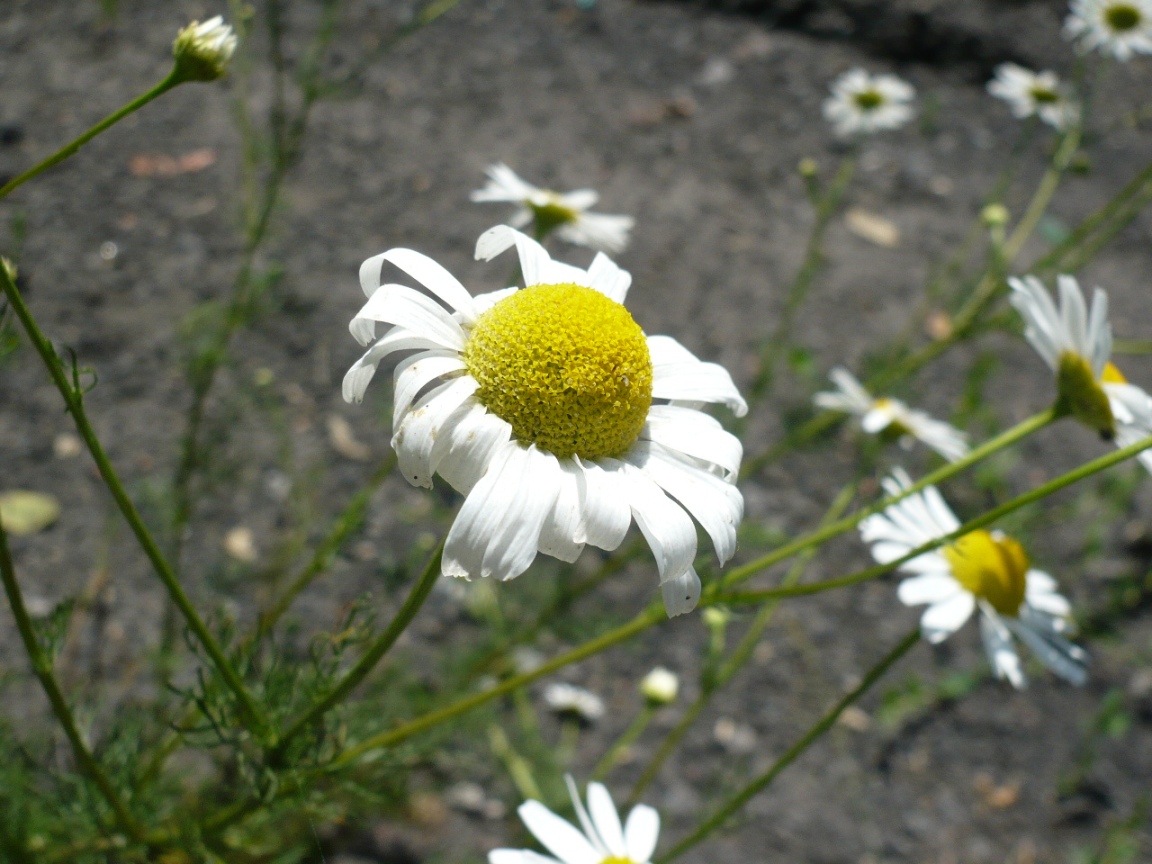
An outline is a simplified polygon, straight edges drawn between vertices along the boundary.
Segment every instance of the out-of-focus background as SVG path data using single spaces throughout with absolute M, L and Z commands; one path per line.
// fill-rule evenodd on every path
M 635 276 L 627 305 L 646 332 L 670 334 L 747 385 L 801 258 L 813 217 L 796 164 L 811 157 L 827 183 L 845 154 L 820 114 L 830 80 L 852 66 L 902 75 L 918 89 L 917 120 L 862 144 L 856 177 L 827 235 L 826 264 L 797 320 L 797 350 L 771 399 L 754 409 L 742 433 L 747 454 L 760 453 L 811 412 L 809 398 L 837 363 L 863 374 L 887 341 L 930 342 L 947 326 L 948 304 L 926 295 L 1011 160 L 1015 174 L 1003 201 L 1018 216 L 1044 170 L 1054 137 L 1043 127 L 1029 135 L 983 87 L 999 61 L 1072 73 L 1078 57 L 1060 35 L 1066 4 L 1052 0 L 718 0 L 714 2 L 463 0 L 424 29 L 394 40 L 420 7 L 396 0 L 342 2 L 324 71 L 337 84 L 316 100 L 253 266 L 267 286 L 260 314 L 238 332 L 206 409 L 205 436 L 216 443 L 184 544 L 185 582 L 217 618 L 251 622 L 270 585 L 390 451 L 390 388 L 383 374 L 361 407 L 340 400 L 340 378 L 360 352 L 346 325 L 363 300 L 356 274 L 361 260 L 393 245 L 428 253 L 476 291 L 500 288 L 513 262 L 475 263 L 474 239 L 510 210 L 467 200 L 496 160 L 543 187 L 599 189 L 601 211 L 636 216 L 631 246 L 615 258 Z M 959 864 L 1152 860 L 1148 815 L 1152 751 L 1152 481 L 1132 465 L 1064 493 L 1011 525 L 1075 604 L 1092 658 L 1088 685 L 1077 690 L 1040 671 L 1024 693 L 990 680 L 973 624 L 939 648 L 921 647 L 725 830 L 683 860 Z M 25 296 L 47 333 L 99 379 L 86 403 L 109 452 L 149 519 L 160 525 L 189 406 L 184 362 L 209 302 L 225 298 L 243 258 L 244 164 L 265 165 L 235 106 L 240 99 L 261 120 L 274 102 L 265 32 L 254 26 L 247 71 L 220 84 L 184 86 L 141 111 L 0 205 L 0 251 L 18 259 Z M 166 600 L 117 515 L 39 362 L 26 343 L 0 364 L 0 487 L 51 492 L 63 505 L 56 525 L 13 542 L 22 582 L 40 609 L 79 596 L 60 662 L 62 678 L 101 707 L 90 718 L 96 739 L 122 706 L 152 698 L 148 659 L 161 641 Z M 776 757 L 915 622 L 888 580 L 782 605 L 748 667 L 711 705 L 644 798 L 662 812 L 666 844 Z M 0 12 L 0 174 L 14 175 L 165 75 L 174 33 L 190 19 L 241 12 L 195 2 L 6 0 Z M 518 794 L 482 741 L 453 734 L 405 767 L 405 805 L 316 827 L 331 862 L 479 861 L 490 847 L 523 841 L 514 812 Z M 433 496 L 393 475 L 373 498 L 363 527 L 289 613 L 299 633 L 335 628 L 354 602 L 392 608 L 401 574 L 446 530 L 457 501 L 446 487 Z M 1107 200 L 1152 159 L 1152 57 L 1100 70 L 1082 154 L 1021 259 L 1030 261 Z M 909 401 L 983 438 L 1047 406 L 1053 396 L 1049 372 L 1022 339 L 1005 330 L 952 350 L 897 391 Z M 693 614 L 557 675 L 601 694 L 609 711 L 576 742 L 571 767 L 581 781 L 636 713 L 636 680 L 658 662 L 677 671 L 692 699 L 708 630 Z M 812 527 L 860 463 L 860 436 L 848 425 L 744 482 L 747 551 Z M 959 514 L 974 514 L 1103 452 L 1109 446 L 1064 422 L 945 490 Z M 1152 338 L 1152 217 L 1142 214 L 1079 275 L 1108 289 L 1117 338 Z M 642 608 L 655 592 L 654 567 L 641 560 L 566 610 L 537 641 L 548 654 Z M 405 674 L 435 691 L 444 659 L 424 647 L 468 644 L 481 629 L 453 586 L 444 586 L 401 645 Z M 0 614 L 0 711 L 18 728 L 45 712 L 6 612 Z M 869 563 L 867 550 L 849 534 L 812 561 L 807 579 L 841 576 Z M 607 781 L 620 798 L 678 713 L 668 708 Z M 290 66 L 320 22 L 320 3 L 281 3 Z M 919 474 L 930 459 L 889 449 L 869 468 L 871 479 L 897 461 Z M 537 568 L 501 589 L 511 604 L 531 604 Z M 1122 357 L 1131 380 L 1152 385 L 1152 363 Z M 553 243 L 553 255 L 586 266 L 591 251 Z M 733 640 L 747 621 L 739 612 L 728 626 Z

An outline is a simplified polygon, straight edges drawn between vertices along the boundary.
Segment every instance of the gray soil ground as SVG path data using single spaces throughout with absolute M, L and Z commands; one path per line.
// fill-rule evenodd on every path
M 920 92 L 921 120 L 865 144 L 848 203 L 896 224 L 900 242 L 890 249 L 857 236 L 838 218 L 829 232 L 828 265 L 799 321 L 798 339 L 812 350 L 818 376 L 838 362 L 857 369 L 864 354 L 900 334 L 936 263 L 960 242 L 1020 133 L 1005 107 L 983 92 L 988 68 L 1005 58 L 1069 72 L 1074 56 L 1060 37 L 1062 2 L 761 2 L 697 3 L 465 0 L 440 21 L 371 63 L 346 91 L 318 105 L 264 261 L 283 265 L 282 311 L 241 334 L 211 407 L 215 424 L 232 426 L 228 485 L 215 487 L 197 513 L 186 562 L 197 593 L 251 617 L 253 590 L 220 550 L 223 533 L 243 523 L 266 553 L 283 516 L 285 477 L 319 483 L 312 498 L 322 525 L 370 470 L 332 450 L 327 420 L 342 416 L 375 460 L 388 453 L 387 380 L 358 408 L 341 402 L 338 382 L 359 351 L 345 327 L 362 300 L 355 273 L 362 259 L 394 245 L 428 253 L 477 291 L 497 287 L 511 261 L 473 262 L 474 239 L 507 212 L 467 202 L 486 165 L 500 159 L 542 186 L 601 189 L 601 210 L 637 216 L 633 245 L 617 260 L 635 276 L 628 306 L 647 332 L 672 334 L 700 356 L 726 365 L 744 386 L 800 260 L 812 218 L 795 165 L 812 156 L 828 178 L 843 154 L 819 114 L 829 80 L 855 64 L 907 77 Z M 1152 623 L 1147 604 L 1117 619 L 1091 643 L 1091 681 L 1077 690 L 1041 673 L 1023 694 L 986 680 L 967 696 L 894 727 L 874 722 L 878 693 L 752 802 L 736 825 L 686 856 L 686 862 L 1062 863 L 1134 812 L 1152 777 Z M 236 189 L 241 155 L 226 85 L 185 87 L 144 110 L 0 206 L 0 220 L 27 220 L 20 264 L 29 301 L 45 330 L 100 374 L 87 404 L 114 461 L 139 498 L 171 477 L 188 400 L 178 361 L 178 325 L 198 303 L 226 292 L 238 262 Z M 27 591 L 50 603 L 83 590 L 102 567 L 113 575 L 64 666 L 73 683 L 97 675 L 109 704 L 140 687 L 166 602 L 85 457 L 67 457 L 69 421 L 33 353 L 25 347 L 0 370 L 0 487 L 51 491 L 65 504 L 60 522 L 14 546 Z M 721 794 L 768 764 L 916 622 L 887 580 L 783 606 L 750 667 L 716 700 L 646 797 L 665 818 L 662 848 L 691 827 Z M 115 24 L 103 26 L 96 1 L 5 0 L 0 17 L 0 173 L 13 174 L 159 79 L 176 26 L 219 10 L 198 3 L 121 0 Z M 1146 572 L 1152 493 L 1146 479 L 1131 509 L 1103 524 L 1097 553 L 1085 559 L 1087 513 L 1066 493 L 1032 542 L 1035 563 L 1055 573 L 1083 615 L 1102 608 L 1112 583 Z M 633 716 L 635 679 L 657 662 L 681 672 L 691 698 L 706 630 L 690 615 L 560 675 L 603 694 L 610 714 L 580 742 L 575 771 L 584 775 Z M 1088 172 L 1069 178 L 1052 209 L 1069 226 L 1102 204 L 1152 157 L 1148 131 L 1113 119 L 1139 108 L 1152 80 L 1148 58 L 1102 77 Z M 430 496 L 394 478 L 383 487 L 359 542 L 293 612 L 310 625 L 332 627 L 347 603 L 378 585 L 376 559 L 418 532 L 444 528 L 426 518 Z M 1046 369 L 1022 340 L 997 335 L 935 363 L 903 394 L 939 416 L 951 414 L 976 354 L 991 349 L 1000 360 L 985 394 L 1000 428 L 1045 407 L 1052 393 Z M 744 486 L 748 520 L 791 533 L 811 527 L 852 472 L 859 442 L 847 432 L 780 463 Z M 365 826 L 351 846 L 331 852 L 394 861 L 397 835 L 418 855 L 477 861 L 489 847 L 519 839 L 514 822 L 455 815 L 437 832 L 391 823 Z M 1117 337 L 1147 339 L 1152 217 L 1143 214 L 1080 276 L 1109 289 Z M 1016 493 L 1106 450 L 1088 432 L 1064 424 L 1035 437 L 1002 467 Z M 379 0 L 352 0 L 336 41 L 336 70 L 365 56 L 408 10 Z M 940 649 L 918 648 L 887 683 L 893 687 L 914 673 L 927 683 L 985 663 L 972 625 Z M 656 578 L 647 564 L 618 577 L 568 614 L 631 614 L 650 599 Z M 810 386 L 791 381 L 750 419 L 744 445 L 751 454 L 779 438 Z M 133 156 L 190 154 L 207 147 L 217 159 L 205 169 L 168 176 L 133 172 Z M 808 578 L 839 576 L 869 563 L 865 549 L 849 537 L 816 560 Z M 1006 201 L 1019 214 L 1041 172 L 1050 137 L 1040 132 Z M 463 626 L 447 592 L 425 609 L 414 638 L 438 638 Z M 622 796 L 677 711 L 668 710 L 609 782 Z M 0 619 L 0 671 L 23 673 L 24 662 L 6 612 Z M 18 680 L 3 710 L 17 717 L 39 713 L 39 694 Z M 956 509 L 972 514 L 995 499 L 963 482 L 955 484 Z M 1094 734 L 1106 703 L 1130 721 L 1116 736 Z M 284 429 L 270 428 L 250 406 L 260 397 L 281 405 Z M 475 780 L 514 805 L 507 779 L 495 770 Z M 1152 366 L 1132 358 L 1129 378 L 1152 384 Z M 253 396 L 256 369 L 273 371 L 265 397 Z M 1152 860 L 1152 839 L 1144 822 L 1136 860 Z M 553 247 L 577 264 L 589 261 L 587 250 Z M 1042 237 L 1025 250 L 1024 261 L 1045 249 Z

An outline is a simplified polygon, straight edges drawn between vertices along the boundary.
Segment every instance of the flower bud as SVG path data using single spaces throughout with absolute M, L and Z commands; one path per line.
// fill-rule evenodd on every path
M 994 203 L 985 206 L 981 212 L 981 219 L 985 226 L 989 228 L 996 228 L 1005 226 L 1009 219 L 1009 212 L 1002 204 Z
M 230 25 L 225 24 L 220 15 L 202 23 L 194 21 L 180 31 L 172 46 L 175 63 L 175 76 L 182 81 L 212 81 L 224 76 L 237 44 L 237 39 Z
M 678 694 L 679 680 L 676 674 L 663 667 L 655 667 L 642 680 L 640 684 L 640 691 L 645 700 L 653 707 L 663 706 L 674 702 Z

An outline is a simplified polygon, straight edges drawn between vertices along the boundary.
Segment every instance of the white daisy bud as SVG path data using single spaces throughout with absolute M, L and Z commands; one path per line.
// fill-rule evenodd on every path
M 220 15 L 202 23 L 194 21 L 180 31 L 173 45 L 173 54 L 176 66 L 174 75 L 183 81 L 213 81 L 224 76 L 237 44 L 237 39 L 230 25 L 225 24 Z
M 640 691 L 647 702 L 653 707 L 657 707 L 669 704 L 676 700 L 679 687 L 679 680 L 677 675 L 664 667 L 655 667 L 642 680 L 640 684 Z

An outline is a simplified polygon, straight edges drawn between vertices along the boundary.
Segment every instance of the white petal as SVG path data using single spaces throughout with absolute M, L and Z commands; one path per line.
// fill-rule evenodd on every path
M 419 349 L 436 349 L 440 347 L 436 342 L 415 334 L 405 328 L 394 327 L 377 341 L 372 346 L 346 373 L 342 387 L 342 395 L 346 402 L 361 403 L 367 387 L 374 376 L 380 362 L 389 354 L 400 351 Z
M 565 774 L 564 778 L 574 810 L 578 818 L 579 823 L 584 833 L 598 854 L 603 858 L 609 857 L 609 853 L 597 833 L 592 820 L 582 800 L 578 789 L 574 780 L 570 774 Z M 549 685 L 553 688 L 570 688 L 575 691 L 580 689 L 564 683 Z M 604 710 L 601 706 L 601 715 Z
M 870 393 L 863 386 L 845 367 L 838 366 L 829 371 L 829 377 L 841 392 L 844 397 L 854 406 L 853 411 L 856 412 L 868 409 L 874 401 Z
M 722 566 L 735 554 L 737 529 L 743 516 L 743 497 L 735 487 L 651 442 L 637 441 L 623 459 L 640 469 L 666 492 L 675 498 L 704 528 L 711 539 Z
M 449 418 L 464 401 L 474 394 L 478 386 L 477 382 L 469 376 L 464 376 L 439 386 L 428 393 L 405 416 L 395 431 L 391 443 L 397 454 L 399 467 L 407 480 L 414 485 L 430 488 L 432 480 L 431 454 L 440 431 Z
M 890 426 L 895 418 L 893 409 L 897 404 L 902 409 L 907 410 L 903 404 L 890 400 L 891 407 L 884 405 L 878 407 L 874 406 L 864 413 L 861 419 L 861 427 L 867 434 L 875 434 Z
M 543 855 L 531 850 L 495 849 L 488 853 L 489 864 L 561 864 L 556 859 Z
M 943 573 L 935 572 L 920 575 L 903 580 L 898 587 L 898 596 L 901 602 L 908 606 L 940 603 L 963 591 L 963 587 L 952 577 Z
M 578 460 L 583 469 L 581 497 L 583 504 L 583 519 L 585 531 L 585 542 L 606 551 L 613 551 L 622 543 L 632 522 L 632 512 L 622 486 L 628 480 L 618 472 L 604 470 L 595 463 Z
M 1026 678 L 1022 670 L 1018 655 L 1012 642 L 1010 633 L 999 615 L 992 611 L 985 610 L 985 614 L 980 615 L 980 628 L 987 657 L 997 679 L 1008 680 L 1015 689 L 1023 689 L 1027 683 Z
M 1038 627 L 1023 617 L 1008 622 L 1012 630 L 1029 648 L 1046 667 L 1063 679 L 1075 685 L 1084 685 L 1087 676 L 1085 666 L 1088 657 L 1083 650 L 1063 637 L 1047 629 Z
M 647 342 L 653 366 L 684 362 L 701 362 L 691 352 L 675 339 L 669 336 L 661 335 L 647 336 Z
M 602 253 L 598 253 L 587 271 L 589 286 L 593 288 L 618 303 L 623 304 L 632 280 L 631 274 L 617 266 L 610 258 Z
M 601 783 L 589 783 L 587 791 L 588 807 L 596 832 L 609 852 L 615 857 L 622 858 L 626 855 L 623 830 L 615 806 L 607 789 Z
M 375 335 L 375 322 L 385 322 L 401 326 L 436 343 L 438 347 L 462 351 L 466 342 L 466 337 L 459 323 L 438 303 L 420 292 L 402 285 L 390 284 L 379 288 L 351 321 L 349 328 L 351 333 L 362 345 L 366 345 Z
M 467 496 L 446 538 L 442 569 L 445 575 L 491 577 L 506 580 L 516 577 L 530 566 L 536 555 L 541 530 L 545 517 L 553 505 L 559 489 L 559 469 L 554 455 L 541 453 L 533 446 L 525 448 L 511 441 L 492 461 L 487 472 Z
M 398 428 L 403 417 L 420 391 L 434 380 L 450 373 L 464 369 L 465 365 L 457 351 L 435 350 L 418 353 L 407 358 L 399 363 L 394 372 L 394 405 L 393 428 Z
M 606 459 L 600 463 L 608 470 L 618 470 L 623 473 L 620 489 L 627 497 L 633 516 L 653 551 L 662 583 L 669 579 L 676 578 L 691 568 L 697 549 L 696 530 L 691 519 L 682 507 L 674 502 L 651 480 L 638 469 L 630 465 Z
M 596 204 L 599 199 L 599 193 L 592 189 L 578 189 L 558 196 L 561 203 L 568 208 L 579 211 L 586 210 Z
M 599 864 L 602 860 L 583 833 L 539 802 L 530 799 L 517 809 L 521 819 L 538 841 L 565 864 Z
M 413 250 L 402 248 L 394 248 L 366 260 L 360 267 L 360 282 L 365 294 L 370 298 L 380 284 L 382 262 L 388 261 L 404 271 L 470 322 L 474 321 L 475 317 L 472 311 L 472 297 L 465 287 L 444 267 L 429 257 Z
M 624 831 L 628 859 L 637 864 L 648 864 L 656 847 L 659 833 L 660 823 L 659 815 L 655 809 L 646 805 L 640 804 L 633 807 L 626 821 Z
M 934 644 L 943 641 L 962 626 L 971 615 L 975 607 L 975 601 L 972 595 L 967 592 L 963 592 L 941 602 L 929 606 L 921 618 L 921 627 L 925 638 Z
M 1092 364 L 1093 370 L 1098 379 L 1102 374 L 1112 352 L 1112 334 L 1110 324 L 1108 320 L 1108 298 L 1106 292 L 1099 288 L 1095 288 L 1087 330 L 1087 335 L 1090 352 L 1088 356 Z
M 741 417 L 747 413 L 747 405 L 736 388 L 727 370 L 717 364 L 697 361 L 656 364 L 654 360 L 652 397 L 664 399 L 699 401 L 724 404 L 731 409 L 736 416 Z
M 640 439 L 654 441 L 672 450 L 718 466 L 723 469 L 726 479 L 734 482 L 738 472 L 743 453 L 742 445 L 737 437 L 725 431 L 718 421 L 701 411 L 670 405 L 652 405 L 645 424 L 640 434 Z
M 476 259 L 488 261 L 512 246 L 516 245 L 525 286 L 542 284 L 544 275 L 552 261 L 546 250 L 536 241 L 517 230 L 505 225 L 500 225 L 487 230 L 478 238 L 475 254 Z
M 583 550 L 585 533 L 581 495 L 583 470 L 573 459 L 557 459 L 560 471 L 558 493 L 555 503 L 547 515 L 541 530 L 538 547 L 539 551 L 570 563 L 575 561 Z
M 694 568 L 690 569 L 679 576 L 669 579 L 661 584 L 662 595 L 667 614 L 669 618 L 675 617 L 692 611 L 698 603 L 702 588 L 700 580 Z
M 497 451 L 511 439 L 511 425 L 488 411 L 473 399 L 465 401 L 441 427 L 429 459 L 430 470 L 438 473 L 458 492 L 467 495 L 487 470 L 489 463 Z
M 1049 574 L 1043 571 L 1031 569 L 1026 572 L 1026 589 L 1030 594 L 1034 591 L 1039 592 L 1055 592 L 1058 588 L 1056 580 Z
M 1071 342 L 1071 347 L 1081 357 L 1091 361 L 1092 354 L 1087 343 L 1087 312 L 1082 292 L 1076 280 L 1072 276 L 1062 275 L 1057 279 L 1060 299 L 1060 307 L 1062 324 Z M 1103 372 L 1101 370 L 1093 370 L 1097 377 Z

